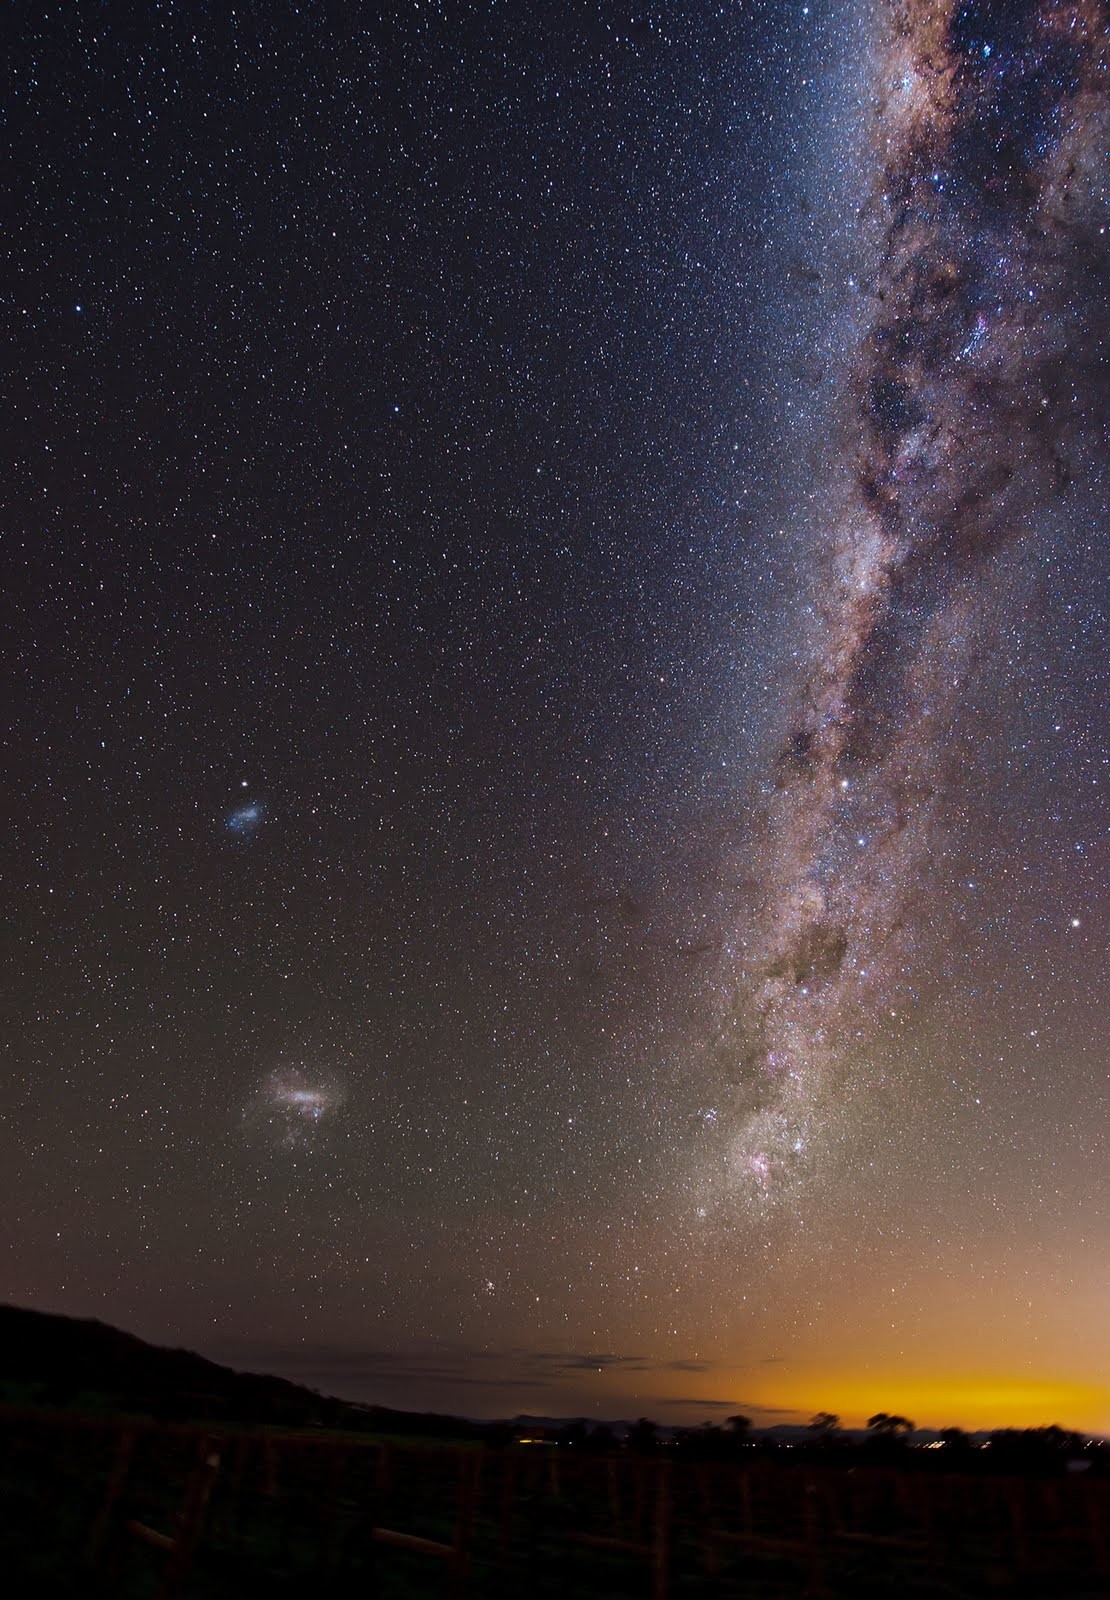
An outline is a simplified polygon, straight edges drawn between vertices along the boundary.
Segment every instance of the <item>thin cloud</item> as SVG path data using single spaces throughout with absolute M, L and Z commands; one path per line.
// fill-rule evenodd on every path
M 561 1406 L 576 1415 L 586 1396 L 582 1387 L 591 1377 L 605 1379 L 618 1374 L 636 1378 L 670 1374 L 702 1375 L 745 1370 L 740 1367 L 692 1356 L 657 1360 L 641 1351 L 581 1350 L 531 1350 L 517 1346 L 490 1350 L 461 1345 L 423 1344 L 399 1350 L 377 1347 L 361 1349 L 323 1344 L 252 1343 L 237 1341 L 210 1349 L 211 1354 L 244 1370 L 272 1372 L 326 1392 L 416 1408 L 450 1406 L 453 1390 L 461 1394 L 487 1391 L 483 1409 L 494 1406 L 500 1393 L 507 1409 L 531 1395 L 543 1395 L 545 1406 L 557 1414 Z M 696 1408 L 709 1412 L 742 1410 L 770 1414 L 777 1409 L 734 1400 L 640 1395 L 634 1404 L 660 1411 Z

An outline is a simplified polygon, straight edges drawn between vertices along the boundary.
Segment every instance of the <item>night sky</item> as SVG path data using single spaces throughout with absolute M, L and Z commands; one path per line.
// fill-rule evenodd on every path
M 899 1410 L 923 1425 L 1048 1423 L 1110 1430 L 1110 1077 L 1106 1004 L 1109 17 L 1105 0 L 692 0 L 635 10 L 606 3 L 82 4 L 21 6 L 6 75 L 4 605 L 2 1299 L 87 1317 L 356 1398 L 458 1411 L 697 1420 L 743 1410 L 761 1424 Z

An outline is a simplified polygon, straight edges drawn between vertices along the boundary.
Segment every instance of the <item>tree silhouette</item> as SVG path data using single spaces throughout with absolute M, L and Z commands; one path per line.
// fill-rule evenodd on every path
M 915 1424 L 904 1416 L 879 1412 L 868 1419 L 867 1428 L 874 1438 L 892 1442 L 896 1441 L 903 1442 L 914 1430 Z
M 733 1449 L 732 1437 L 720 1427 L 705 1421 L 698 1428 L 682 1431 L 677 1435 L 676 1444 L 680 1454 L 692 1460 L 726 1460 Z
M 809 1425 L 810 1430 L 815 1436 L 824 1441 L 833 1438 L 840 1430 L 840 1418 L 837 1414 L 821 1411 L 814 1415 Z
M 658 1425 L 649 1419 L 641 1417 L 629 1430 L 627 1441 L 630 1450 L 639 1454 L 646 1454 L 654 1451 L 658 1443 Z
M 746 1441 L 749 1437 L 752 1425 L 751 1419 L 741 1414 L 730 1416 L 727 1420 L 734 1439 L 738 1441 Z
M 1083 1452 L 1083 1442 L 1077 1434 L 1055 1424 L 1044 1427 L 1023 1429 L 1002 1429 L 992 1431 L 989 1441 L 992 1460 L 1010 1470 L 1030 1471 L 1060 1467 L 1070 1456 L 1079 1457 Z

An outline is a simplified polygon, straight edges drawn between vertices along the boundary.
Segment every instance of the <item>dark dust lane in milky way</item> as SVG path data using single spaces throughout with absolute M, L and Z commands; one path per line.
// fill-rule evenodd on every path
M 924 912 L 916 903 L 936 836 L 938 805 L 953 788 L 949 736 L 990 571 L 1072 484 L 1075 462 L 1090 458 L 1107 388 L 1105 152 L 1109 150 L 1107 8 L 1100 0 L 978 0 L 968 5 L 915 0 L 895 11 L 879 59 L 875 197 L 868 205 L 883 232 L 870 290 L 873 308 L 848 375 L 838 459 L 831 466 L 812 634 L 800 684 L 774 769 L 762 856 L 763 900 L 725 1041 L 742 1089 L 727 1167 L 733 1184 L 771 1191 L 800 1165 L 847 1077 L 850 1047 L 887 1008 Z

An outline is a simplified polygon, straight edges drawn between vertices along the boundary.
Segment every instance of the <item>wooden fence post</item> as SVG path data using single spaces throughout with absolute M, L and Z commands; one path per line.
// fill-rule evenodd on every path
M 1110 1542 L 1107 1537 L 1107 1526 L 1110 1521 L 1110 1497 L 1104 1484 L 1087 1482 L 1083 1486 L 1084 1491 L 1087 1531 L 1094 1561 L 1094 1568 L 1102 1578 L 1110 1577 Z
M 98 1560 L 108 1533 L 116 1503 L 122 1492 L 130 1466 L 137 1435 L 135 1429 L 124 1429 L 118 1435 L 113 1463 L 100 1507 L 93 1526 L 86 1552 L 86 1561 L 90 1566 Z
M 655 1509 L 654 1513 L 655 1523 L 652 1562 L 652 1600 L 666 1600 L 669 1582 L 670 1537 L 672 1512 L 670 1462 L 658 1462 Z
M 456 1597 L 463 1595 L 469 1576 L 473 1532 L 481 1481 L 482 1457 L 476 1452 L 459 1451 L 458 1463 L 457 1505 L 453 1537 L 453 1554 L 451 1562 L 451 1593 Z
M 618 1476 L 618 1465 L 615 1458 L 611 1458 L 605 1463 L 611 1528 L 615 1536 L 622 1537 L 624 1531 L 622 1509 L 622 1500 Z
M 806 1597 L 825 1597 L 829 1592 L 825 1583 L 825 1574 L 821 1538 L 819 1492 L 817 1481 L 807 1476 L 803 1491 L 803 1510 L 807 1581 L 804 1593 Z
M 516 1457 L 507 1452 L 503 1460 L 501 1483 L 500 1510 L 498 1529 L 498 1563 L 503 1569 L 508 1560 L 511 1543 L 514 1511 L 514 1497 L 516 1474 Z
M 199 1440 L 197 1452 L 197 1465 L 190 1475 L 162 1584 L 159 1591 L 159 1600 L 175 1600 L 182 1586 L 201 1536 L 207 1507 L 220 1465 L 221 1457 L 215 1441 L 206 1437 Z
M 742 1512 L 742 1525 L 745 1533 L 750 1535 L 754 1532 L 751 1475 L 750 1469 L 741 1469 L 740 1478 L 740 1489 Z
M 1031 1566 L 1027 1516 L 1028 1494 L 1024 1483 L 1016 1479 L 1011 1481 L 1008 1498 L 1012 1540 L 1013 1566 L 1017 1574 L 1023 1575 L 1029 1572 Z
M 348 1463 L 350 1451 L 342 1445 L 336 1444 L 328 1450 L 326 1467 L 323 1477 L 323 1491 L 319 1522 L 319 1541 L 321 1561 L 325 1568 L 332 1568 L 335 1560 L 336 1533 L 343 1480 Z

